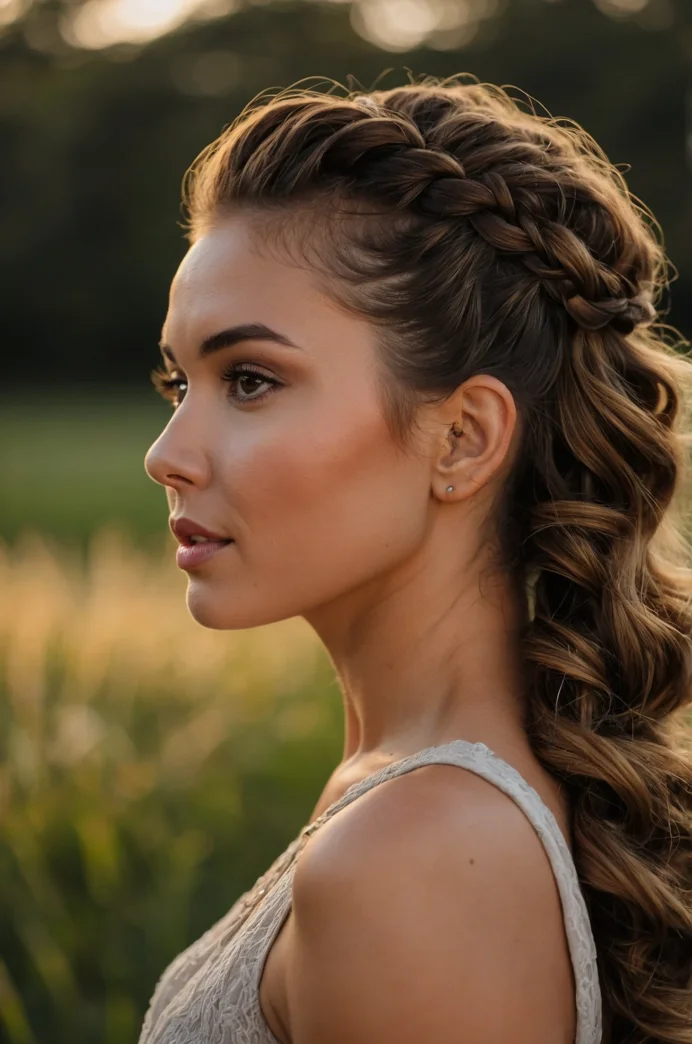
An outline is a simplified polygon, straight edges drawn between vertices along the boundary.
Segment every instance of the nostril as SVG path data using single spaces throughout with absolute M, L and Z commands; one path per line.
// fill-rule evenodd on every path
M 187 486 L 194 485 L 194 482 L 189 478 L 177 473 L 172 473 L 168 472 L 162 482 L 162 484 L 169 486 L 175 490 L 182 486 Z

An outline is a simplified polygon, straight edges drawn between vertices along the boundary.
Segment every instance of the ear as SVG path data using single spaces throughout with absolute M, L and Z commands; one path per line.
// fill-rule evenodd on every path
M 437 430 L 441 427 L 443 431 L 442 437 L 438 438 L 433 464 L 433 492 L 443 501 L 464 499 L 475 493 L 493 478 L 508 469 L 511 464 L 509 451 L 517 422 L 516 406 L 511 392 L 498 378 L 480 373 L 466 380 L 450 398 L 438 407 Z M 454 486 L 453 491 L 447 492 L 448 486 Z

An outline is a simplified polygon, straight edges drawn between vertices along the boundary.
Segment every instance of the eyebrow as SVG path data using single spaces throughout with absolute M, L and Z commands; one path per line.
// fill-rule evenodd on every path
M 301 348 L 284 335 L 272 329 L 261 323 L 247 323 L 231 327 L 214 334 L 204 340 L 199 348 L 198 357 L 203 359 L 224 348 L 230 347 L 240 342 L 255 340 L 271 341 L 292 348 L 299 349 Z M 178 365 L 171 347 L 162 340 L 159 345 L 162 355 L 173 363 Z

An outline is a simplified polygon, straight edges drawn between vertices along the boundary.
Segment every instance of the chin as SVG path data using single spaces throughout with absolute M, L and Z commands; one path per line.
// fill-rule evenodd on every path
M 197 623 L 206 628 L 220 630 L 242 630 L 262 626 L 282 620 L 293 614 L 276 611 L 278 606 L 244 603 L 241 597 L 235 597 L 227 591 L 223 592 L 215 591 L 201 582 L 197 582 L 191 577 L 188 585 L 186 602 L 188 610 Z
M 186 603 L 189 611 L 195 621 L 205 628 L 223 630 L 241 628 L 246 625 L 242 622 L 233 622 L 236 614 L 228 603 L 229 599 L 225 599 L 202 582 L 196 581 L 191 577 L 188 584 Z

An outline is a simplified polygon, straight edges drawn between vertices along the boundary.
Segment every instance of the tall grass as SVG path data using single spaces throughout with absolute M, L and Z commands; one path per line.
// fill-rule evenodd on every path
M 0 1040 L 13 1044 L 125 1044 L 134 1040 L 156 979 L 170 958 L 220 916 L 269 864 L 305 822 L 341 749 L 341 711 L 328 658 L 307 625 L 300 619 L 242 632 L 216 632 L 198 626 L 185 608 L 185 576 L 174 566 L 172 544 L 156 556 L 134 546 L 117 528 L 104 528 L 94 535 L 85 554 L 63 548 L 34 533 L 0 549 L 0 867 Z

